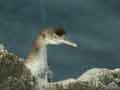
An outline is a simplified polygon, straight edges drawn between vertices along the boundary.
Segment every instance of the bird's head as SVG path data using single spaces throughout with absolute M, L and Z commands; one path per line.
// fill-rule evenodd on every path
M 39 33 L 38 37 L 37 38 L 37 42 L 40 43 L 42 42 L 44 46 L 45 45 L 58 45 L 63 44 L 68 45 L 73 47 L 77 47 L 77 44 L 69 40 L 66 34 L 66 33 L 63 28 L 48 28 Z

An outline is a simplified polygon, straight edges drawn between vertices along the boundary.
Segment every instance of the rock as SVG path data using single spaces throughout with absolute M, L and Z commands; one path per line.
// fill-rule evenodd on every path
M 33 90 L 34 85 L 31 85 L 31 82 L 34 82 L 33 78 L 31 76 L 30 72 L 24 65 L 20 60 L 19 62 L 19 57 L 11 53 L 0 53 L 1 56 L 4 56 L 0 58 L 0 90 Z
M 113 81 L 114 77 L 113 78 L 112 70 L 111 70 L 104 68 L 94 68 L 92 69 L 87 71 L 81 75 L 78 79 L 78 80 L 87 82 L 91 85 L 95 86 L 95 87 L 108 85 L 109 83 Z
M 120 90 L 120 69 L 118 68 L 114 69 L 100 68 L 95 68 L 88 70 L 80 76 L 78 78 L 74 79 L 73 78 L 61 81 L 55 82 L 49 82 L 48 86 L 48 90 Z M 23 63 L 24 59 L 21 58 L 17 56 L 12 53 L 7 51 L 7 53 L 3 52 L 0 53 L 0 61 L 0 90 L 37 90 L 36 86 L 37 84 L 36 80 L 32 76 L 29 70 L 25 67 Z
M 75 79 L 70 79 L 57 82 L 51 84 L 49 85 L 53 88 L 55 88 L 55 90 L 120 90 L 120 70 L 119 68 L 111 70 L 112 69 L 100 68 L 95 68 L 91 69 L 82 74 L 79 78 Z M 52 90 L 51 88 L 50 90 Z

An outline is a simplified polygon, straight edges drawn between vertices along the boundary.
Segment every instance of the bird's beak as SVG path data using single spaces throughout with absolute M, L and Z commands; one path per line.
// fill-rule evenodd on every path
M 62 41 L 63 44 L 74 47 L 77 47 L 78 45 L 67 38 L 65 36 L 64 39 Z

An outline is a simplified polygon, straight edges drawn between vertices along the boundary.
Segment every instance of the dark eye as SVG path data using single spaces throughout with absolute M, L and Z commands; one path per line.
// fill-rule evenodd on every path
M 59 36 L 62 36 L 66 33 L 63 28 L 56 28 L 55 30 L 55 34 Z

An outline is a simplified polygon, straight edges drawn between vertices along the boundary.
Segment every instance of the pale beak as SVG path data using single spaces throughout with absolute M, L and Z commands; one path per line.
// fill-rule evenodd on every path
M 71 41 L 65 37 L 63 38 L 65 39 L 61 40 L 62 43 L 67 45 L 70 46 L 74 47 L 78 47 L 79 46 L 75 43 Z
M 78 46 L 76 43 L 69 41 L 64 40 L 63 43 L 69 46 L 76 47 Z

